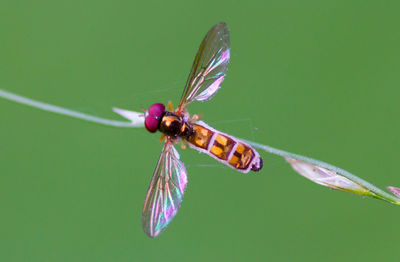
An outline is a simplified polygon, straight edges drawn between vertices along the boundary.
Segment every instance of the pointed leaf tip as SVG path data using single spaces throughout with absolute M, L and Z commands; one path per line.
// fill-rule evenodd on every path
M 140 125 L 144 125 L 144 115 L 145 114 L 132 111 L 130 111 L 113 107 L 112 110 L 116 113 L 129 120 L 134 124 Z
M 400 188 L 395 187 L 391 186 L 389 186 L 386 188 L 396 196 L 396 197 L 400 199 Z

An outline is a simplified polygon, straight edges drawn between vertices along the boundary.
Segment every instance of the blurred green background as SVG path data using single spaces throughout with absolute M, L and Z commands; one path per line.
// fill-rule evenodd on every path
M 178 101 L 200 42 L 211 26 L 221 21 L 227 22 L 231 32 L 231 63 L 223 87 L 211 102 L 191 104 L 190 113 L 202 113 L 207 123 L 230 134 L 319 159 L 346 169 L 380 187 L 391 185 L 400 186 L 398 163 L 399 134 L 400 60 L 399 1 L 159 1 L 17 1 L 3 0 L 0 4 L 0 88 L 46 102 L 100 116 L 121 119 L 110 110 L 112 106 L 139 111 L 155 102 Z M 55 115 L 1 100 L 0 105 L 0 261 L 360 261 L 395 260 L 399 258 L 400 208 L 386 203 L 321 187 L 296 174 L 281 158 L 261 152 L 265 166 L 260 173 L 240 174 L 193 150 L 179 150 L 189 173 L 189 183 L 181 209 L 166 231 L 156 239 L 149 239 L 141 229 L 141 210 L 147 188 L 161 148 L 158 136 L 141 129 L 115 129 Z

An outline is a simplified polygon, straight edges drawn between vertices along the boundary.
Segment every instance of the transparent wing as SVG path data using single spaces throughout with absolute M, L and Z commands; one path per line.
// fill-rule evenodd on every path
M 223 81 L 226 73 L 230 57 L 230 40 L 229 29 L 225 23 L 220 23 L 212 27 L 203 40 L 200 46 L 196 56 L 179 105 L 178 109 L 184 108 L 188 104 L 195 100 L 202 101 L 210 99 L 218 90 L 222 81 Z
M 174 147 L 172 143 L 167 140 L 164 145 L 153 175 L 145 200 L 142 212 L 142 225 L 146 234 L 151 237 L 155 237 L 161 233 L 167 226 L 172 219 L 176 214 L 181 203 L 187 183 L 187 173 L 183 163 L 179 159 L 179 154 Z

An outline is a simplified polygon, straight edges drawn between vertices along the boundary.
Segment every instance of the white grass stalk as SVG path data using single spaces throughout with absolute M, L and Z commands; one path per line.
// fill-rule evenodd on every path
M 400 206 L 400 189 L 395 187 L 387 187 L 394 194 L 393 196 L 376 187 L 370 183 L 345 170 L 322 161 L 311 158 L 305 156 L 299 155 L 254 142 L 242 139 L 244 141 L 257 148 L 269 153 L 284 157 L 292 166 L 295 171 L 316 183 L 335 189 L 351 192 L 362 195 L 369 196 L 389 202 Z M 53 105 L 31 99 L 0 89 L 0 97 L 14 102 L 46 111 L 106 126 L 130 128 L 144 126 L 144 114 L 116 108 L 112 108 L 115 112 L 130 120 L 130 122 L 112 120 L 90 115 Z M 347 189 L 346 185 L 349 185 Z
M 143 123 L 137 123 L 121 121 L 112 120 L 99 117 L 79 112 L 57 106 L 38 101 L 28 98 L 0 89 L 0 97 L 14 102 L 46 111 L 75 118 L 106 126 L 121 127 L 143 127 Z

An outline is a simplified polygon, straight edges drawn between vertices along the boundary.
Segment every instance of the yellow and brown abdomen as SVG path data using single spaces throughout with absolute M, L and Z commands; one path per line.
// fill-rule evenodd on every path
M 195 124 L 193 124 L 193 134 L 186 139 L 191 147 L 209 155 L 221 162 L 241 172 L 246 173 L 251 170 L 258 171 L 262 168 L 262 160 L 257 152 L 249 145 L 237 139 L 212 128 L 201 121 L 199 121 Z

